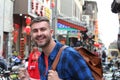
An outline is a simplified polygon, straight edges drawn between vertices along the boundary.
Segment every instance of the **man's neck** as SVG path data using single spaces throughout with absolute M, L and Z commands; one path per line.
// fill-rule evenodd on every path
M 50 54 L 53 50 L 56 44 L 57 43 L 53 40 L 51 40 L 50 44 L 47 46 L 43 48 L 42 49 L 42 50 L 46 56 L 49 56 Z

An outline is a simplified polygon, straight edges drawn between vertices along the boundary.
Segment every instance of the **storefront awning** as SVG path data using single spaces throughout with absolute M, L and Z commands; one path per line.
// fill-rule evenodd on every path
M 63 24 L 72 28 L 74 28 L 81 31 L 86 31 L 86 29 L 83 24 L 80 23 L 73 20 L 67 19 L 62 19 L 58 18 L 58 23 L 59 23 Z

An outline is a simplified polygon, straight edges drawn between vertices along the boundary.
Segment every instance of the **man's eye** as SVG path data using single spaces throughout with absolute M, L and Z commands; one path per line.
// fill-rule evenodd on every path
M 31 31 L 34 32 L 34 33 L 39 31 L 35 29 Z
M 45 28 L 41 28 L 41 31 L 45 31 L 47 29 Z
M 41 29 L 41 31 L 45 31 L 47 29 Z

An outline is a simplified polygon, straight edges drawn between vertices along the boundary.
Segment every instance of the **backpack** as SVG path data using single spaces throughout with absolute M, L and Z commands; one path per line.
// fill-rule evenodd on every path
M 88 66 L 92 72 L 92 74 L 95 80 L 102 80 L 103 76 L 103 72 L 101 58 L 100 58 L 88 50 L 82 47 L 75 47 L 74 49 L 78 51 L 85 60 Z M 59 60 L 62 50 L 66 48 L 68 46 L 64 46 L 62 47 L 61 47 L 52 65 L 52 70 L 55 70 L 57 65 L 59 61 Z

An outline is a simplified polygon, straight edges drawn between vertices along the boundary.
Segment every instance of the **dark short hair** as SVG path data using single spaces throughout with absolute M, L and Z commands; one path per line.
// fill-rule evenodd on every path
M 47 17 L 41 16 L 34 18 L 31 22 L 30 26 L 34 24 L 35 23 L 36 23 L 40 22 L 45 21 L 49 24 L 50 24 L 50 21 Z

